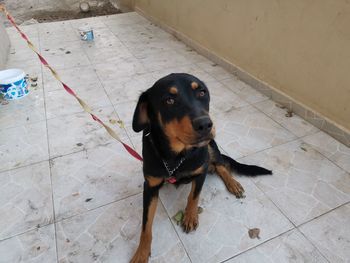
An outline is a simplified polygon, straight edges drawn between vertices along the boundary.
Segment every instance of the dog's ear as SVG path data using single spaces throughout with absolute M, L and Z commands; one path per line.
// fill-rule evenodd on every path
M 134 112 L 133 119 L 132 127 L 135 132 L 139 132 L 146 128 L 149 123 L 148 110 L 148 96 L 147 91 L 145 92 L 143 92 L 139 98 L 137 105 Z

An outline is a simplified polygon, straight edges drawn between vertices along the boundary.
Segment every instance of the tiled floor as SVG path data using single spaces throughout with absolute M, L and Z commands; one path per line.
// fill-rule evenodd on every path
M 200 217 L 200 225 L 196 232 L 185 235 L 171 218 L 179 210 L 185 208 L 189 184 L 176 189 L 169 184 L 162 189 L 155 222 L 151 262 L 350 262 L 350 149 L 346 147 L 297 116 L 285 117 L 286 112 L 269 99 L 237 79 L 232 75 L 135 13 L 128 13 L 114 16 L 27 26 L 23 28 L 53 67 L 57 69 L 63 80 L 79 93 L 103 120 L 108 121 L 126 142 L 140 150 L 140 136 L 130 129 L 133 111 L 140 92 L 148 88 L 159 78 L 171 72 L 189 72 L 207 82 L 212 96 L 211 111 L 217 127 L 217 141 L 223 150 L 243 162 L 258 164 L 274 170 L 274 175 L 251 179 L 246 177 L 239 178 L 246 191 L 246 199 L 237 200 L 227 192 L 222 182 L 214 175 L 209 175 L 200 199 L 200 204 L 204 210 Z M 111 139 L 101 127 L 82 111 L 74 99 L 68 95 L 38 61 L 13 29 L 8 29 L 12 44 L 8 67 L 18 67 L 39 78 L 39 85 L 24 99 L 0 106 L 0 262 L 128 262 L 138 243 L 141 220 L 143 179 L 140 163 L 128 155 L 121 145 Z M 76 29 L 86 22 L 94 28 L 95 42 L 81 42 Z M 248 233 L 249 228 L 260 228 L 260 239 L 250 239 Z M 124 121 L 125 129 L 114 123 L 120 118 Z

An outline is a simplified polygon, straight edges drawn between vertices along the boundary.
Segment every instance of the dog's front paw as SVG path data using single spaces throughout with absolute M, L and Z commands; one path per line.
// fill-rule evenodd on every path
M 197 229 L 199 223 L 198 218 L 198 211 L 196 208 L 196 211 L 190 212 L 186 211 L 183 220 L 182 225 L 184 232 L 188 233 L 192 231 L 196 230 L 196 227 Z
M 150 255 L 150 251 L 149 249 L 141 248 L 139 247 L 135 253 L 133 257 L 130 262 L 131 263 L 147 263 Z
M 228 191 L 236 196 L 236 198 L 244 198 L 244 189 L 240 183 L 232 178 L 233 179 L 226 183 L 226 188 L 227 186 Z

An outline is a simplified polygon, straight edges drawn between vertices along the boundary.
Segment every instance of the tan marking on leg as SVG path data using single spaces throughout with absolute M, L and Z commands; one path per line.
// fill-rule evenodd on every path
M 195 88 L 196 90 L 199 86 L 197 82 L 192 82 L 191 84 L 191 88 L 195 90 Z
M 142 230 L 139 244 L 138 248 L 130 262 L 131 263 L 147 263 L 150 255 L 151 250 L 152 234 L 152 226 L 157 206 L 158 201 L 158 197 L 154 197 L 151 202 L 149 208 L 148 213 L 148 217 L 145 229 L 144 231 Z
M 194 180 L 192 182 L 192 186 L 191 191 L 188 197 L 187 205 L 185 211 L 185 213 L 182 224 L 183 230 L 187 233 L 188 233 L 196 229 L 198 225 L 198 207 L 199 195 L 195 198 L 194 199 L 194 194 L 195 186 L 196 184 Z
M 215 168 L 217 173 L 221 178 L 224 182 L 229 192 L 230 192 L 236 196 L 238 198 L 242 198 L 243 196 L 244 190 L 240 183 L 233 178 L 229 171 L 225 166 L 221 165 L 216 165 Z
M 150 187 L 153 187 L 161 184 L 164 180 L 165 179 L 151 176 L 145 176 L 145 178 L 147 181 Z
M 204 168 L 205 167 L 201 166 L 200 167 L 190 173 L 192 175 L 198 175 L 203 173 L 204 172 Z

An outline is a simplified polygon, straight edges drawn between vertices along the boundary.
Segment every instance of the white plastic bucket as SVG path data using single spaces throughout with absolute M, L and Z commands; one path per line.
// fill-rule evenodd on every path
M 27 81 L 25 77 L 25 73 L 23 70 L 19 69 L 9 69 L 1 71 L 0 72 L 0 93 L 3 94 L 3 95 L 6 100 L 12 100 L 21 98 L 25 96 L 29 93 L 28 88 Z

